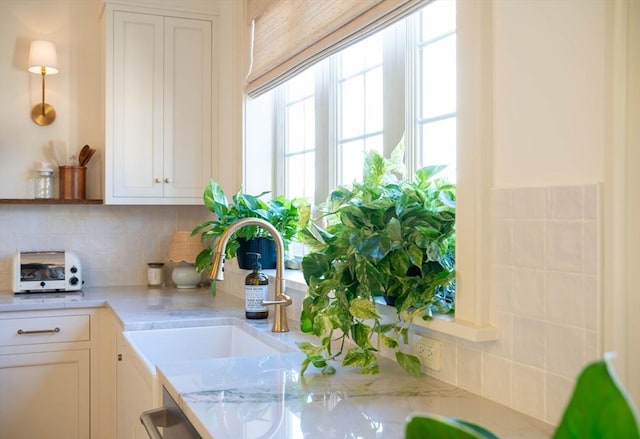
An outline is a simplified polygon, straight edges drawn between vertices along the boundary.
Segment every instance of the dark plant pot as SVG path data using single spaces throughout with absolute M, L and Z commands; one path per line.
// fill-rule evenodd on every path
M 272 239 L 264 237 L 258 237 L 247 240 L 243 238 L 237 238 L 240 245 L 237 251 L 237 256 L 238 264 L 240 269 L 252 269 L 252 265 L 255 260 L 253 255 L 248 253 L 259 253 L 261 256 L 260 260 L 263 269 L 272 269 L 276 268 L 277 255 L 275 242 Z
M 382 297 L 383 297 L 385 301 L 388 306 L 395 306 L 396 298 L 395 296 L 390 296 L 384 293 L 382 293 Z

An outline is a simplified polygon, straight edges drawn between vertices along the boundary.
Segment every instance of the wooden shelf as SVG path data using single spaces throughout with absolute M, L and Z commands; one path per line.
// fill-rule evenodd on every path
M 62 205 L 66 204 L 85 205 L 98 205 L 103 204 L 103 200 L 99 199 L 18 199 L 6 198 L 4 199 L 0 199 L 0 204 L 16 204 L 27 205 L 25 204 L 34 205 Z

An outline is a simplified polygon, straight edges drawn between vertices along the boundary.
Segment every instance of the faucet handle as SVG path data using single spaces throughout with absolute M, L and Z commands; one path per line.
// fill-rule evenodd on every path
M 275 316 L 272 329 L 272 332 L 281 333 L 289 331 L 287 314 L 286 311 L 288 306 L 292 304 L 292 299 L 286 294 L 282 293 L 282 294 L 276 296 L 275 300 L 266 300 L 261 302 L 262 306 L 275 305 Z
M 288 306 L 292 304 L 292 300 L 291 297 L 285 294 L 283 294 L 278 297 L 276 297 L 276 300 L 266 300 L 261 302 L 261 305 L 264 306 L 273 305 Z

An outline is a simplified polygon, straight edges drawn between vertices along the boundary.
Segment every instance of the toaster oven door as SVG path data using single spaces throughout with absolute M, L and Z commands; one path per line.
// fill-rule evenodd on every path
M 27 252 L 21 254 L 20 275 L 21 282 L 52 281 L 65 281 L 65 258 L 63 252 Z

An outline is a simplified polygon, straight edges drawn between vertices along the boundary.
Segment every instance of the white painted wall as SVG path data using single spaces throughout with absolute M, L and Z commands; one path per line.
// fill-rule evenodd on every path
M 76 154 L 84 144 L 89 144 L 98 151 L 89 164 L 87 172 L 87 197 L 99 198 L 102 191 L 102 153 L 104 144 L 103 121 L 101 33 L 98 0 L 39 0 L 35 1 L 3 0 L 0 5 L 0 103 L 0 168 L 0 198 L 33 198 L 33 186 L 29 181 L 32 171 L 45 157 L 43 149 L 49 140 L 56 140 L 68 148 L 65 154 Z M 57 117 L 53 124 L 43 128 L 37 125 L 30 118 L 31 107 L 41 100 L 41 81 L 39 76 L 27 72 L 30 41 L 34 39 L 45 39 L 53 41 L 57 48 L 60 72 L 46 79 L 46 101 L 56 109 Z
M 493 2 L 494 80 L 494 187 L 544 186 L 600 182 L 604 177 L 604 157 L 607 140 L 608 94 L 611 87 L 611 78 L 609 74 L 611 30 L 610 7 L 613 2 L 606 0 L 567 0 L 551 1 L 529 0 L 497 0 Z

